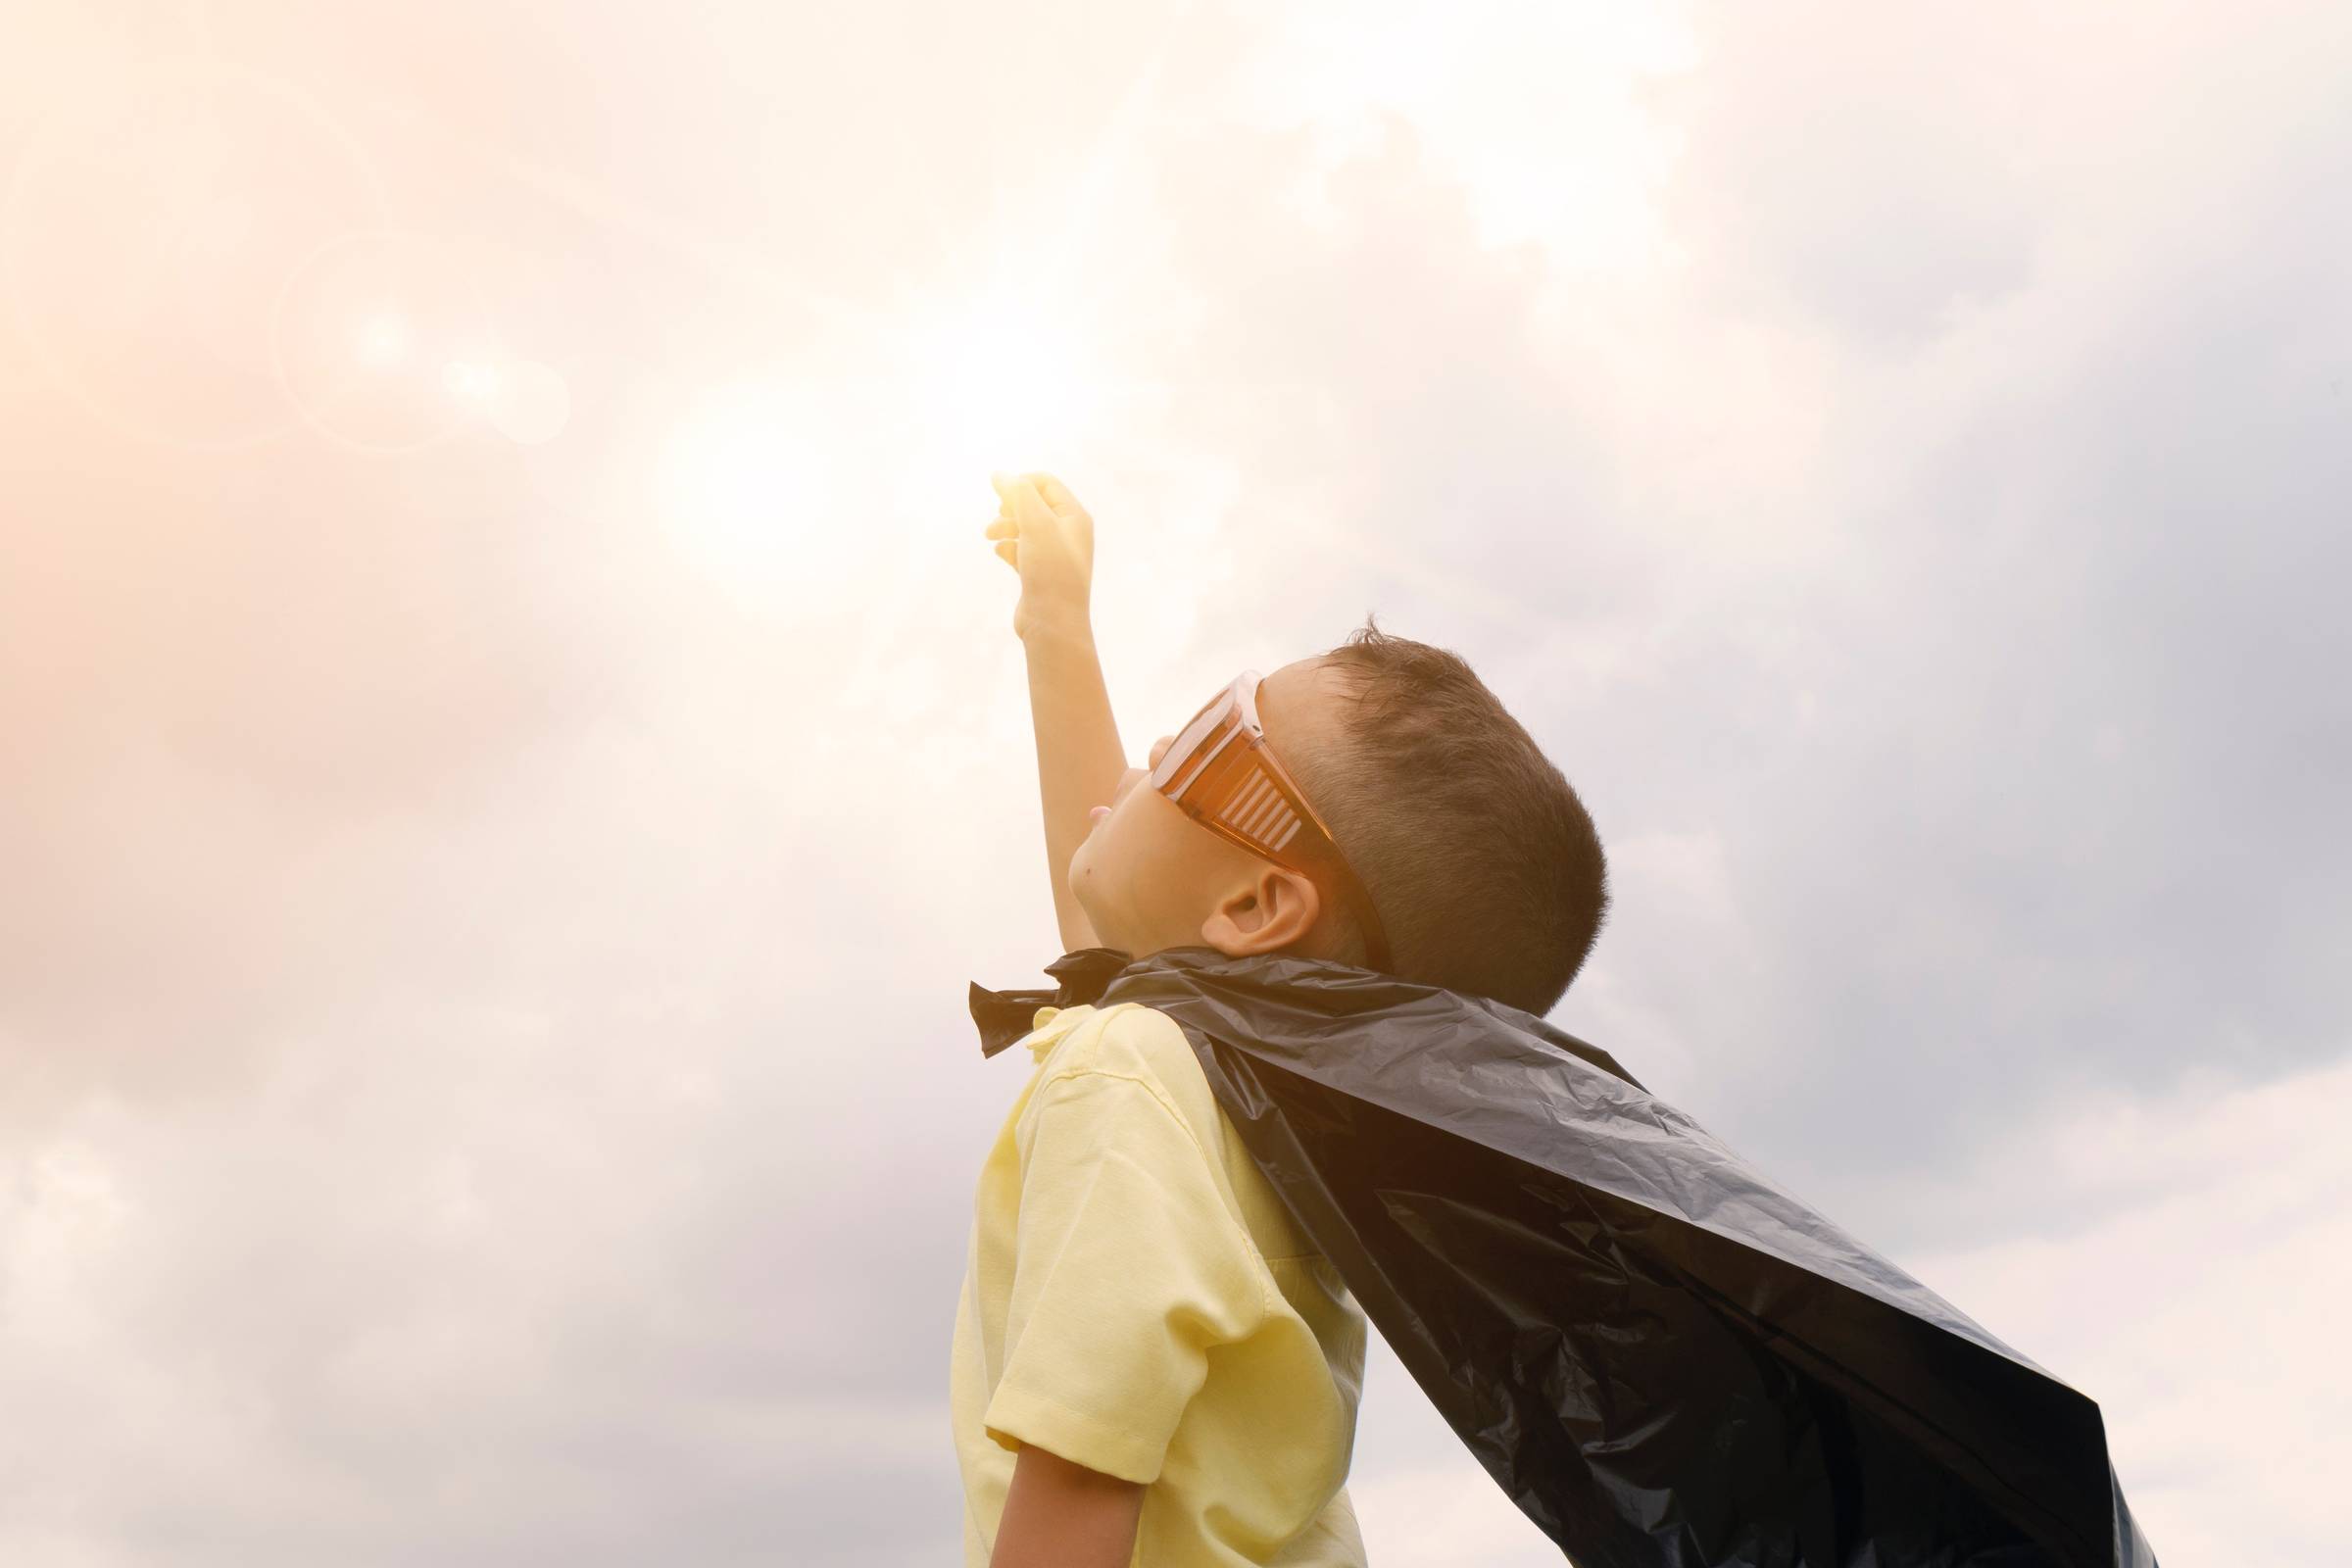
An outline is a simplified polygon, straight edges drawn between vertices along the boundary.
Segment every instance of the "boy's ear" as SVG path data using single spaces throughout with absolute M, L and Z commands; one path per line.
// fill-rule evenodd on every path
M 1250 881 L 1233 884 L 1201 925 L 1202 943 L 1229 956 L 1244 956 L 1276 952 L 1298 946 L 1314 931 L 1323 909 L 1318 889 L 1309 878 L 1286 868 L 1266 863 Z

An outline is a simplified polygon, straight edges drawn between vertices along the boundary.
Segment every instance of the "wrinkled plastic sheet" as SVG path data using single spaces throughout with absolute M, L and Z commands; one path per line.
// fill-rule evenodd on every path
M 1581 1568 L 2016 1565 L 2156 1568 L 2112 1472 L 2099 1408 L 1773 1183 L 1595 1048 L 1511 1006 L 1335 963 L 1292 957 L 1228 958 L 1208 948 L 1176 948 L 1128 963 L 1109 978 L 1100 1004 L 1139 1003 L 1174 1017 L 1255 1162 L 1426 1394 L 1504 1493 Z

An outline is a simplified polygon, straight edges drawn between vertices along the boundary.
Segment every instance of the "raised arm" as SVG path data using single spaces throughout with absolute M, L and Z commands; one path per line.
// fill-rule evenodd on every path
M 1094 522 L 1068 490 L 1049 474 L 995 475 L 1002 514 L 986 530 L 1000 557 L 1017 568 L 1022 585 L 1013 624 L 1025 647 L 1050 878 L 1063 951 L 1099 946 L 1098 937 L 1066 885 L 1070 858 L 1090 828 L 1089 808 L 1111 802 L 1126 765 L 1090 624 Z

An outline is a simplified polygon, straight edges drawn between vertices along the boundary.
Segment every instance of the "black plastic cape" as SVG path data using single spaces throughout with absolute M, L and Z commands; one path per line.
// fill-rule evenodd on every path
M 1027 1035 L 1038 1005 L 1142 1004 L 1175 1018 L 1252 1158 L 1429 1397 L 1503 1491 L 1581 1568 L 2040 1566 L 2156 1568 L 2112 1473 L 2099 1409 L 1761 1175 L 1595 1048 L 1510 1005 L 1329 961 L 1182 947 L 1136 959 L 1117 949 L 1081 949 L 1049 965 L 1055 991 L 970 991 L 986 1055 Z

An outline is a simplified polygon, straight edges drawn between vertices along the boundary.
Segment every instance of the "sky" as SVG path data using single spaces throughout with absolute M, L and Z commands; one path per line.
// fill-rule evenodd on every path
M 1382 627 L 1461 653 L 1577 786 L 1608 846 L 1614 912 L 1553 1022 L 1598 1045 L 1778 1180 L 2101 1405 L 2126 1494 L 2165 1560 L 2332 1564 L 2352 1401 L 2336 1308 L 2352 1286 L 2352 857 L 2339 812 L 2352 783 L 2352 12 L 2333 4 L 1545 5 L 268 5 L 15 0 L 0 73 L 0 1560 L 39 1568 L 304 1564 L 938 1563 L 960 1535 L 946 1366 L 978 1164 L 1020 1085 L 976 1049 L 965 985 L 1035 986 L 1057 952 L 1010 574 L 986 541 L 991 470 L 1056 472 L 1097 517 L 1097 637 L 1131 759 L 1221 683 Z M 1556 1562 L 1375 1340 L 1349 1491 L 1382 1568 Z

